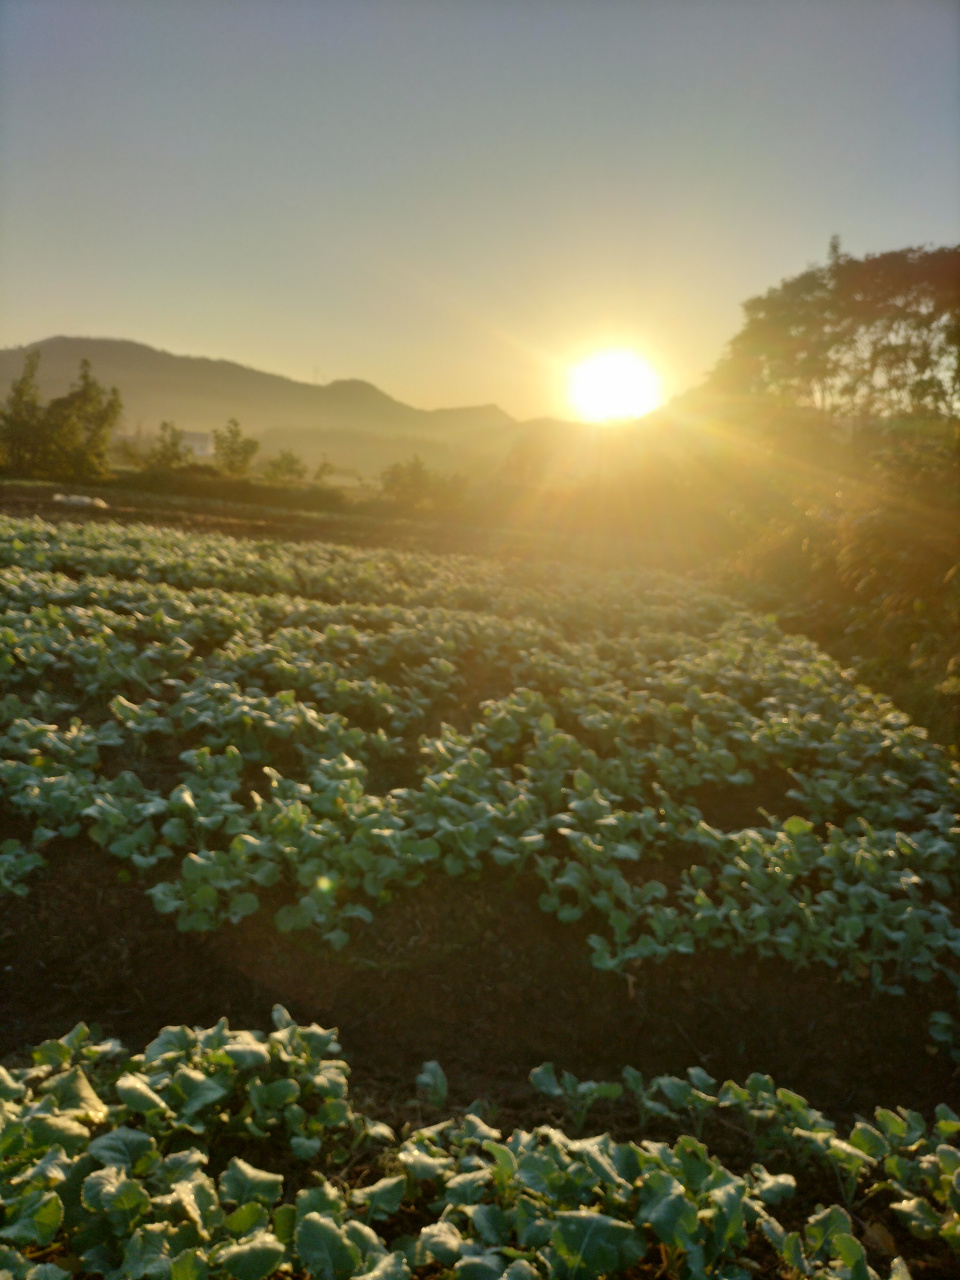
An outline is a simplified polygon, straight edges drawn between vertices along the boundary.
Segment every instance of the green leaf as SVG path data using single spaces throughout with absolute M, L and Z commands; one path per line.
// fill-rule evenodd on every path
M 250 1033 L 234 1033 L 232 1039 L 222 1046 L 220 1051 L 229 1058 L 233 1065 L 241 1071 L 260 1070 L 269 1067 L 271 1059 L 269 1046 Z
M 372 1270 L 363 1273 L 364 1280 L 409 1280 L 411 1273 L 405 1257 L 400 1253 L 389 1253 L 380 1260 Z
M 445 1172 L 453 1168 L 454 1162 L 453 1158 L 448 1156 L 432 1156 L 417 1147 L 408 1148 L 399 1151 L 399 1160 L 409 1172 L 413 1178 L 419 1181 L 440 1179 Z
M 463 1257 L 454 1265 L 453 1274 L 457 1280 L 500 1280 L 504 1273 L 504 1261 L 502 1255 L 497 1252 L 490 1252 L 483 1254 Z
M 917 1197 L 890 1204 L 891 1209 L 907 1227 L 911 1234 L 921 1239 L 933 1239 L 939 1234 L 940 1224 L 940 1216 L 925 1199 Z
M 295 1207 L 298 1222 L 311 1212 L 334 1218 L 337 1222 L 341 1221 L 346 1212 L 346 1203 L 343 1195 L 334 1185 L 324 1178 L 321 1178 L 317 1186 L 301 1190 L 297 1193 Z
M 153 1090 L 147 1077 L 136 1073 L 125 1073 L 118 1078 L 115 1085 L 116 1092 L 122 1103 L 132 1111 L 144 1114 L 157 1110 L 167 1115 L 173 1115 L 172 1111 L 158 1094 Z
M 186 1120 L 192 1119 L 199 1111 L 220 1101 L 229 1094 L 227 1087 L 215 1079 L 207 1076 L 201 1071 L 181 1065 L 174 1076 L 169 1087 L 172 1093 L 179 1094 L 182 1101 L 175 1108 L 179 1117 Z
M 755 1192 L 765 1204 L 774 1204 L 793 1196 L 796 1190 L 796 1178 L 790 1174 L 771 1175 L 762 1164 L 754 1164 L 750 1170 L 754 1183 Z
M 542 1064 L 538 1067 L 531 1070 L 528 1077 L 531 1083 L 537 1091 L 549 1097 L 560 1099 L 563 1095 L 563 1090 L 557 1080 L 553 1064 L 548 1062 Z
M 562 1277 L 588 1277 L 593 1278 L 629 1269 L 646 1251 L 645 1245 L 629 1223 L 621 1222 L 605 1215 L 585 1210 L 557 1212 L 555 1219 L 556 1224 L 550 1238 L 550 1246 L 562 1265 L 554 1268 Z
M 308 1138 L 295 1134 L 290 1140 L 290 1147 L 294 1154 L 301 1160 L 310 1161 L 314 1160 L 319 1153 L 323 1145 L 323 1141 L 320 1137 Z
M 333 1219 L 312 1211 L 304 1217 L 298 1226 L 295 1237 L 297 1253 L 305 1269 L 318 1280 L 347 1280 L 359 1270 L 362 1260 L 361 1250 L 352 1243 Z
M 661 1241 L 668 1246 L 686 1248 L 697 1231 L 697 1207 L 686 1195 L 683 1185 L 676 1179 L 664 1171 L 654 1169 L 648 1173 L 641 1186 L 641 1205 L 636 1217 L 637 1225 L 650 1225 Z
M 460 1257 L 463 1249 L 463 1236 L 451 1221 L 442 1220 L 426 1226 L 422 1229 L 413 1247 L 409 1260 L 415 1269 L 427 1264 L 431 1257 L 442 1266 L 452 1267 Z
M 77 1112 L 81 1116 L 94 1124 L 100 1124 L 107 1116 L 107 1107 L 93 1089 L 83 1071 L 78 1065 L 71 1070 L 54 1076 L 43 1083 L 40 1087 L 41 1092 L 50 1094 L 56 1099 L 61 1110 Z
M 263 1204 L 257 1201 L 248 1201 L 225 1218 L 224 1225 L 230 1234 L 237 1237 L 244 1236 L 255 1230 L 259 1231 L 269 1225 L 270 1221 L 269 1215 Z
M 200 1250 L 192 1248 L 188 1248 L 178 1253 L 170 1262 L 170 1280 L 206 1280 L 209 1268 L 206 1258 Z
M 260 902 L 256 894 L 251 892 L 243 892 L 234 895 L 230 898 L 227 915 L 231 923 L 236 923 L 259 910 Z
M 365 1207 L 371 1220 L 385 1219 L 396 1213 L 399 1208 L 406 1190 L 406 1178 L 401 1175 L 381 1179 L 370 1186 L 356 1190 L 351 1193 L 351 1202 Z
M 447 1078 L 438 1061 L 432 1060 L 423 1063 L 420 1073 L 416 1076 L 416 1082 L 420 1095 L 427 1104 L 439 1109 L 445 1105 L 448 1089 Z
M 74 1155 L 86 1148 L 90 1138 L 89 1130 L 82 1124 L 69 1116 L 60 1114 L 34 1114 L 27 1123 L 27 1129 L 33 1143 L 42 1148 L 57 1144 L 61 1145 L 68 1155 Z
M 68 1280 L 71 1273 L 52 1263 L 43 1263 L 30 1268 L 26 1275 L 26 1280 Z
M 0 1230 L 0 1237 L 15 1244 L 32 1244 L 43 1248 L 52 1241 L 62 1223 L 64 1215 L 63 1205 L 58 1195 L 52 1191 L 38 1190 L 27 1195 L 14 1205 L 14 1218 Z
M 285 1246 L 270 1232 L 265 1229 L 217 1251 L 214 1262 L 236 1280 L 264 1280 L 274 1272 L 285 1256 Z
M 88 1149 L 89 1153 L 106 1166 L 118 1166 L 130 1170 L 144 1154 L 156 1148 L 156 1143 L 149 1134 L 123 1126 L 119 1126 L 90 1142 Z
M 296 1101 L 300 1095 L 300 1087 L 296 1080 L 290 1079 L 280 1079 L 265 1085 L 253 1080 L 248 1089 L 251 1102 L 259 1110 L 280 1110 Z
M 277 1237 L 286 1245 L 293 1243 L 297 1220 L 297 1214 L 295 1206 L 291 1204 L 281 1204 L 273 1212 L 273 1230 Z
M 808 833 L 813 830 L 815 824 L 797 814 L 786 819 L 783 823 L 783 830 L 789 836 L 794 838 Z
M 879 1159 L 887 1155 L 890 1150 L 890 1146 L 881 1132 L 872 1126 L 862 1121 L 858 1121 L 851 1132 L 848 1140 L 850 1144 L 872 1158 Z
M 20 1252 L 8 1246 L 0 1245 L 0 1274 L 6 1272 L 13 1276 L 13 1280 L 25 1280 L 30 1268 L 30 1263 Z
M 256 1201 L 267 1206 L 274 1204 L 282 1195 L 283 1176 L 258 1169 L 238 1157 L 233 1157 L 220 1177 L 218 1187 L 221 1200 L 228 1203 L 245 1204 L 249 1201 Z
M 166 1230 L 164 1224 L 153 1224 L 136 1230 L 126 1243 L 121 1273 L 132 1280 L 167 1280 L 170 1272 L 170 1263 Z

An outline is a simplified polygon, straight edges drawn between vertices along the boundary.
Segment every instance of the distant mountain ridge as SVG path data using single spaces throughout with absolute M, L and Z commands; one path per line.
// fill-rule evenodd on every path
M 24 346 L 0 350 L 0 399 L 22 370 L 25 356 L 34 349 L 40 352 L 38 380 L 44 399 L 63 394 L 75 379 L 81 359 L 89 359 L 95 377 L 106 386 L 117 386 L 124 405 L 123 431 L 153 436 L 162 420 L 170 420 L 186 431 L 209 432 L 235 416 L 246 433 L 261 440 L 261 455 L 291 448 L 313 465 L 325 454 L 336 464 L 374 474 L 417 453 L 431 466 L 446 469 L 469 467 L 484 460 L 504 456 L 522 426 L 494 404 L 427 411 L 406 405 L 364 380 L 344 379 L 321 385 L 305 383 L 224 360 L 171 354 L 131 340 L 57 336 Z

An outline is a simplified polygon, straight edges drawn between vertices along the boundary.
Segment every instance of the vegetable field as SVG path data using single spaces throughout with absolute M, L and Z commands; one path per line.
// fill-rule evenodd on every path
M 960 944 L 960 768 L 889 703 L 858 684 L 812 644 L 680 578 L 306 544 L 257 543 L 135 526 L 0 519 L 0 883 L 12 922 L 95 883 L 174 951 L 202 955 L 210 976 L 233 950 L 235 969 L 294 1008 L 309 1003 L 310 973 L 421 977 L 404 949 L 419 940 L 457 986 L 509 917 L 517 941 L 501 945 L 502 987 L 526 945 L 546 1002 L 551 971 L 583 989 L 656 1008 L 658 986 L 754 979 L 779 1006 L 805 1008 L 796 1053 L 843 1002 L 902 1032 L 904 1061 L 951 1089 Z M 42 1044 L 32 1063 L 1 1074 L 0 1194 L 6 1208 L 0 1264 L 19 1280 L 58 1280 L 51 1267 L 116 1276 L 261 1280 L 278 1269 L 334 1277 L 456 1274 L 466 1280 L 617 1274 L 688 1277 L 953 1275 L 960 1266 L 960 1122 L 946 1104 L 923 1115 L 880 1096 L 843 1133 L 797 1093 L 774 1085 L 762 1060 L 721 1086 L 703 1021 L 682 1031 L 700 1064 L 685 1074 L 640 1075 L 638 1050 L 601 1085 L 575 1079 L 558 1052 L 524 1087 L 553 1122 L 503 1136 L 481 1105 L 446 1124 L 447 1082 L 440 1068 L 421 1071 L 421 1108 L 440 1121 L 398 1136 L 352 1109 L 334 1032 L 300 1027 L 281 1009 L 273 1033 L 163 1031 L 138 1058 L 80 1032 Z M 619 1136 L 579 1136 L 599 1124 Z M 576 999 L 549 1015 L 562 1025 Z

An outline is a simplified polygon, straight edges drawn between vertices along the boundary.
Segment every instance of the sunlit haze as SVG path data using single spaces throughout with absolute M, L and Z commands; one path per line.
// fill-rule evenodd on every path
M 203 0 L 0 0 L 0 347 L 62 334 L 133 339 L 175 353 L 223 358 L 308 382 L 364 378 L 398 399 L 421 408 L 495 403 L 515 417 L 570 416 L 566 372 L 579 353 L 598 350 L 617 334 L 657 369 L 665 398 L 700 382 L 741 322 L 741 302 L 824 258 L 833 233 L 854 256 L 910 245 L 953 243 L 960 221 L 960 7 L 945 0 L 724 0 L 591 0 L 458 0 L 448 5 L 419 0 Z

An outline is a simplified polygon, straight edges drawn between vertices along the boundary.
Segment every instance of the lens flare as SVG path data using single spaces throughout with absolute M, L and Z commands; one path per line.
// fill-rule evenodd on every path
M 648 361 L 633 351 L 619 349 L 600 352 L 576 364 L 569 373 L 568 399 L 580 419 L 592 422 L 611 422 L 637 418 L 657 408 L 663 400 L 659 377 Z

